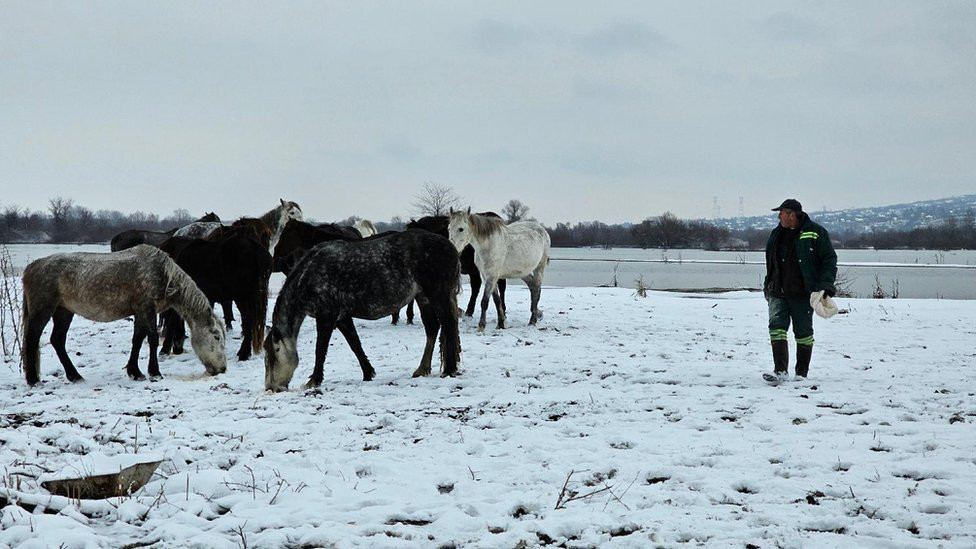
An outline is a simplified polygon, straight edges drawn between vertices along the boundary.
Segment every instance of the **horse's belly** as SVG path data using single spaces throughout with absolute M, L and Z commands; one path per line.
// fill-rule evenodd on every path
M 65 300 L 63 307 L 78 315 L 90 320 L 100 322 L 107 322 L 117 320 L 132 315 L 133 313 L 130 308 L 121 308 L 113 306 L 106 307 L 104 304 L 94 305 L 86 301 L 72 300 Z

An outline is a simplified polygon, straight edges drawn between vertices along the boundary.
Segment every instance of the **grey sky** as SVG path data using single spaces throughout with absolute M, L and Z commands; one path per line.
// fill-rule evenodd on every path
M 511 198 L 522 200 L 539 221 L 637 221 L 669 211 L 685 218 L 711 217 L 715 198 L 723 216 L 737 215 L 741 196 L 746 216 L 766 212 L 788 195 L 800 199 L 808 210 L 880 205 L 973 193 L 976 183 L 976 1 L 683 2 L 616 1 L 488 2 L 61 2 L 0 0 L 0 204 L 42 209 L 58 194 L 92 209 L 141 210 L 166 215 L 180 207 L 197 214 L 213 210 L 226 219 L 263 213 L 283 198 L 301 203 L 307 216 L 329 221 L 355 215 L 378 221 L 412 214 L 411 203 L 425 181 L 451 187 L 476 210 L 499 209 Z

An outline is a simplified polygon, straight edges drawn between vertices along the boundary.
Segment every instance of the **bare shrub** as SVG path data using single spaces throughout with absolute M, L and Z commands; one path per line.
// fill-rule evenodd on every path
M 9 362 L 20 357 L 22 349 L 21 342 L 21 293 L 20 284 L 15 272 L 11 256 L 6 246 L 0 245 L 0 348 L 5 362 Z

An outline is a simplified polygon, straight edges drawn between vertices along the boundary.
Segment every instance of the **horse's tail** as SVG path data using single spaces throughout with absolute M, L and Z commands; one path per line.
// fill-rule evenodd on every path
M 31 316 L 27 288 L 26 283 L 23 288 L 22 297 L 21 322 L 20 331 L 21 359 L 21 365 L 28 383 L 35 383 L 39 380 L 40 370 L 40 347 L 38 343 L 33 343 L 28 339 L 31 322 Z
M 442 375 L 453 375 L 457 373 L 457 369 L 461 359 L 461 347 L 458 322 L 460 312 L 457 299 L 460 288 L 460 265 L 458 264 L 458 273 L 454 278 L 457 282 L 455 288 L 448 292 L 447 319 L 441 321 L 440 339 L 439 343 L 442 368 Z M 447 364 L 446 357 L 451 357 L 455 368 L 453 372 L 446 371 Z
M 267 270 L 264 270 L 256 292 L 254 321 L 252 328 L 252 350 L 254 354 L 262 353 L 265 336 L 265 328 L 267 316 L 270 270 L 270 265 Z

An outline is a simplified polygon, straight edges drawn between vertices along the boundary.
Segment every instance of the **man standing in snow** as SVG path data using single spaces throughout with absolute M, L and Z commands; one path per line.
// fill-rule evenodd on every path
M 792 322 L 796 346 L 795 379 L 800 380 L 807 378 L 813 347 L 813 302 L 827 296 L 834 296 L 837 267 L 837 258 L 827 231 L 811 220 L 797 200 L 789 198 L 771 211 L 778 211 L 779 225 L 771 231 L 766 248 L 766 276 L 764 282 L 764 294 L 768 302 L 769 330 L 774 366 L 773 374 L 763 374 L 769 383 L 778 383 L 785 380 L 788 374 L 789 352 L 787 332 Z

